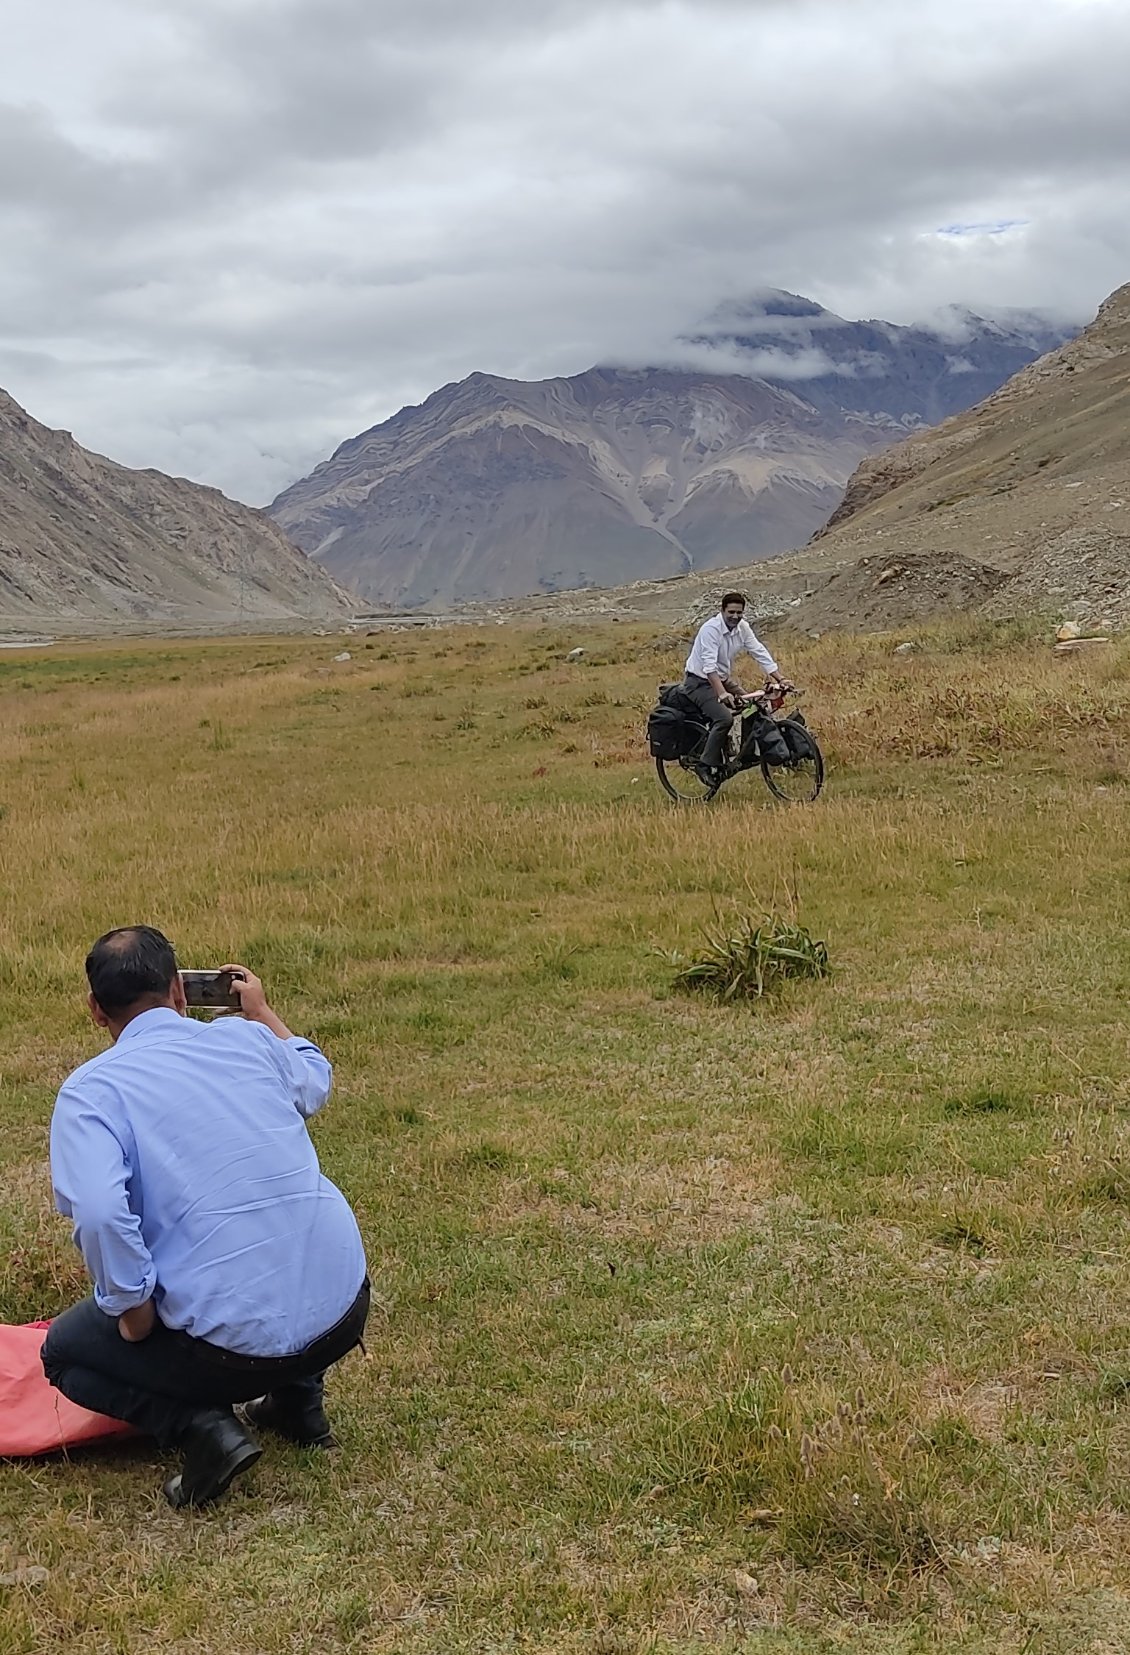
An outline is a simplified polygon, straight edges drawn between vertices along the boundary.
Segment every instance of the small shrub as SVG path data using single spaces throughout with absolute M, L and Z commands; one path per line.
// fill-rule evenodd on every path
M 673 956 L 677 968 L 673 986 L 684 991 L 704 993 L 718 1001 L 760 1000 L 792 979 L 823 979 L 831 971 L 826 943 L 814 939 L 806 928 L 773 913 L 757 923 L 747 916 L 727 930 L 721 923 L 706 933 L 707 948 L 695 958 L 684 963 L 679 956 Z

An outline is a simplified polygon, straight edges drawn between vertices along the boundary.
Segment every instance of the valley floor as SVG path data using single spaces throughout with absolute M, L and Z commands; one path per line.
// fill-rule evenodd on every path
M 174 937 L 186 966 L 239 957 L 261 972 L 287 1021 L 322 1042 L 337 1067 L 336 1097 L 313 1129 L 324 1166 L 357 1206 L 377 1291 L 367 1350 L 337 1371 L 330 1400 L 344 1448 L 320 1460 L 272 1443 L 245 1484 L 213 1513 L 185 1517 L 164 1507 L 159 1457 L 145 1445 L 0 1468 L 0 1655 L 275 1655 L 312 1649 L 386 1655 L 631 1652 L 1109 1655 L 1130 1645 L 1130 1408 L 1128 1108 L 1130 647 L 1061 660 L 1022 628 L 969 622 L 922 632 L 908 657 L 882 637 L 803 640 L 785 658 L 829 758 L 827 791 L 812 809 L 776 807 L 758 779 L 680 814 L 660 795 L 641 737 L 656 683 L 682 666 L 652 625 L 589 623 L 379 635 L 72 645 L 0 655 L 0 1008 L 5 1132 L 0 1140 L 0 1320 L 52 1315 L 84 1289 L 65 1225 L 51 1214 L 45 1136 L 55 1087 L 98 1043 L 81 1004 L 84 948 L 108 925 L 150 919 Z M 835 974 L 758 1008 L 701 1004 L 672 992 L 672 951 L 694 952 L 705 924 L 776 907 L 827 941 Z

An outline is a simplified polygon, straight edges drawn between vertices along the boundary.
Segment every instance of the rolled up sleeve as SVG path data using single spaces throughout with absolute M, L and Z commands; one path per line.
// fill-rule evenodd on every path
M 284 1043 L 293 1089 L 293 1099 L 300 1114 L 307 1119 L 318 1112 L 328 1100 L 332 1089 L 332 1067 L 322 1052 L 313 1042 L 298 1036 L 293 1036 Z
M 756 635 L 748 624 L 743 622 L 743 641 L 746 651 L 762 668 L 767 673 L 772 673 L 778 671 L 778 665 L 771 653 Z
M 50 1150 L 53 1185 L 58 1211 L 72 1220 L 74 1237 L 93 1282 L 95 1302 L 109 1315 L 117 1316 L 144 1303 L 153 1295 L 157 1282 L 155 1266 L 142 1238 L 140 1217 L 131 1210 L 128 1193 L 129 1168 L 121 1141 L 110 1124 L 89 1100 L 65 1087 L 59 1095 L 51 1125 Z

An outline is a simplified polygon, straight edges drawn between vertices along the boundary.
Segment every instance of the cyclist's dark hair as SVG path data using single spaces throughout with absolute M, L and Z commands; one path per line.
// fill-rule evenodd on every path
M 141 925 L 114 929 L 100 937 L 93 945 L 85 961 L 85 970 L 93 998 L 107 1016 L 114 1017 L 145 1002 L 160 1004 L 166 1002 L 178 970 L 174 947 L 161 932 L 152 927 Z
M 731 604 L 741 604 L 743 608 L 747 606 L 747 597 L 741 592 L 733 591 L 723 595 L 720 605 L 720 609 L 724 609 Z

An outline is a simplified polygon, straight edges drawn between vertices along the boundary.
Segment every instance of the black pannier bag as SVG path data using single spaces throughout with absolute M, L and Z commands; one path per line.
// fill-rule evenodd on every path
M 763 713 L 755 713 L 746 717 L 743 723 L 744 733 L 741 755 L 744 761 L 749 762 L 755 750 L 760 758 L 771 765 L 790 763 L 793 756 L 781 726 L 773 719 Z
M 813 749 L 804 725 L 803 717 L 799 714 L 794 714 L 787 720 L 782 722 L 778 727 L 789 749 L 790 758 L 793 762 L 813 758 Z
M 668 706 L 660 706 L 653 709 L 648 719 L 647 734 L 650 753 L 655 758 L 672 761 L 692 751 L 703 734 L 701 727 L 688 723 L 680 711 Z

